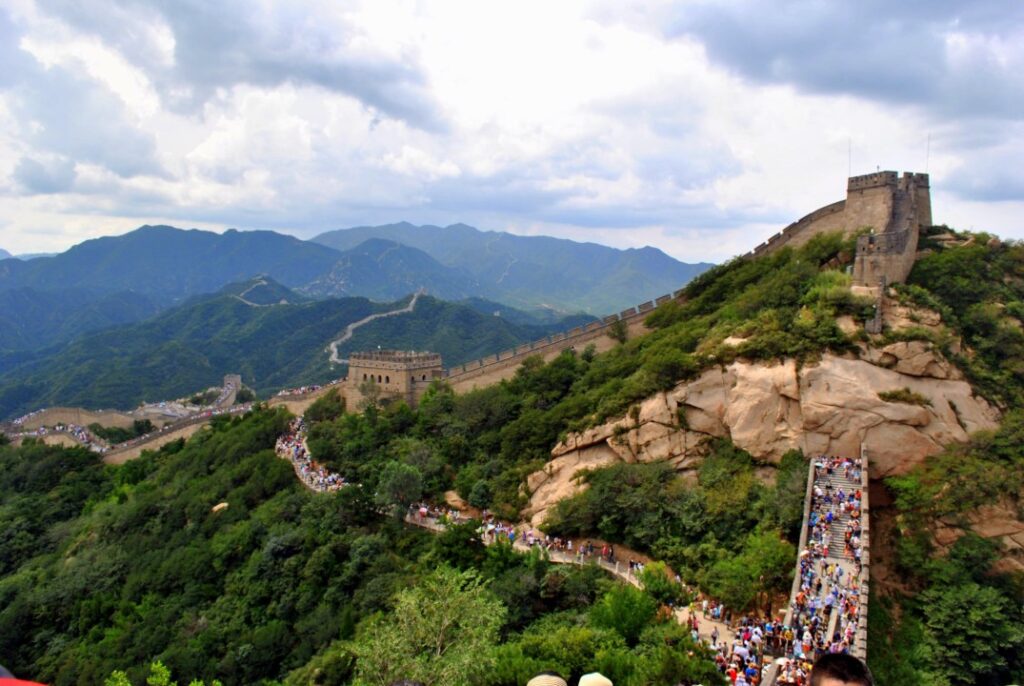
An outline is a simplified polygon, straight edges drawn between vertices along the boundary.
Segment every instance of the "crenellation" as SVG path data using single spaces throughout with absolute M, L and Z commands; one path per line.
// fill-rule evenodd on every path
M 349 372 L 342 390 L 346 399 L 356 406 L 364 399 L 363 384 L 373 384 L 383 400 L 401 399 L 414 407 L 432 380 L 446 376 L 440 354 L 429 352 L 386 350 L 353 352 L 349 358 Z
M 895 185 L 897 181 L 898 175 L 896 171 L 882 171 L 864 175 L 849 177 L 847 191 L 863 190 L 869 188 Z

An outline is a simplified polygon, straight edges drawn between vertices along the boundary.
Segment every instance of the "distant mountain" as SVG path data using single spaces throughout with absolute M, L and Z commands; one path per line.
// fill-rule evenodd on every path
M 463 224 L 441 227 L 402 224 L 351 228 L 328 232 L 313 238 L 313 242 L 343 251 L 349 250 L 372 238 L 384 239 L 422 250 L 443 265 L 471 276 L 477 283 L 476 296 L 499 301 L 524 309 L 549 307 L 564 311 L 583 311 L 599 315 L 617 311 L 679 288 L 712 265 L 707 263 L 685 264 L 652 247 L 620 250 L 600 245 L 540 236 L 519 236 L 502 232 L 482 231 Z
M 27 261 L 44 257 L 51 257 L 56 255 L 60 253 L 23 253 L 21 254 L 14 255 L 15 258 L 20 260 Z
M 521 310 L 501 303 L 481 298 L 473 297 L 457 301 L 457 304 L 464 305 L 486 315 L 504 318 L 512 323 L 533 326 L 543 326 L 558 325 L 563 327 L 572 328 L 591 322 L 596 317 L 586 314 L 566 315 L 550 308 L 540 308 L 528 310 Z
M 460 269 L 445 266 L 422 250 L 387 239 L 371 238 L 350 249 L 342 251 L 340 258 L 329 271 L 302 288 L 303 292 L 320 297 L 345 296 L 364 296 L 376 300 L 395 300 L 424 287 L 432 296 L 448 300 L 464 299 L 478 293 L 479 285 L 473 276 Z
M 215 291 L 228 283 L 249 279 L 258 274 L 266 274 L 288 286 L 303 285 L 330 268 L 338 259 L 337 252 L 326 247 L 269 231 L 228 231 L 222 234 L 197 230 L 181 230 L 165 226 L 146 226 L 124 235 L 88 240 L 54 257 L 42 257 L 26 262 L 7 260 L 0 262 L 0 290 L 27 286 L 42 291 L 83 289 L 102 294 L 129 291 L 140 293 L 160 303 L 171 304 L 188 296 Z
M 198 297 L 143 322 L 110 328 L 46 350 L 8 357 L 7 372 L 0 374 L 0 418 L 8 418 L 43 406 L 64 405 L 130 408 L 145 400 L 173 398 L 218 383 L 225 373 L 240 373 L 245 383 L 263 393 L 278 389 L 337 378 L 344 370 L 330 365 L 325 348 L 350 324 L 376 312 L 389 311 L 407 303 L 378 304 L 364 298 L 331 299 L 307 302 L 267 276 L 203 297 Z M 447 365 L 455 365 L 578 324 L 574 323 L 539 325 L 515 324 L 507 318 L 484 314 L 466 306 L 421 296 L 413 313 L 378 320 L 360 329 L 342 349 L 405 348 L 440 351 Z M 249 295 L 276 301 L 287 300 L 289 304 L 250 304 Z
M 160 309 L 152 300 L 138 293 L 129 292 L 102 294 L 84 290 L 39 291 L 32 288 L 19 288 L 0 291 L 0 354 L 14 351 L 43 348 L 72 339 L 84 333 L 141 320 L 156 314 Z M 0 372 L 4 371 L 4 360 L 0 356 Z
M 13 256 L 12 254 L 7 251 L 3 249 L 0 249 L 0 260 L 12 258 Z
M 310 299 L 285 287 L 268 276 L 260 275 L 248 281 L 229 284 L 219 291 L 216 295 L 229 295 L 248 305 L 261 307 L 305 303 Z M 206 300 L 207 297 L 200 296 L 198 300 Z

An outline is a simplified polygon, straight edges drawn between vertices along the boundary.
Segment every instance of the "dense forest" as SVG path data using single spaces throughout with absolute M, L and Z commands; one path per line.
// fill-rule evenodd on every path
M 515 684 L 545 668 L 577 673 L 600 669 L 620 683 L 660 683 L 684 678 L 719 684 L 716 668 L 684 628 L 657 615 L 657 601 L 648 593 L 614 583 L 595 567 L 555 567 L 537 555 L 522 555 L 506 544 L 484 548 L 473 525 L 454 527 L 438 538 L 406 527 L 376 503 L 370 488 L 351 487 L 334 494 L 313 494 L 300 487 L 289 464 L 274 455 L 273 444 L 290 419 L 283 411 L 258 410 L 242 418 L 220 420 L 186 444 L 177 443 L 120 467 L 104 466 L 93 452 L 28 443 L 22 447 L 0 446 L 0 654 L 15 673 L 55 684 L 142 683 L 147 675 L 159 682 L 167 669 L 175 678 L 234 684 L 389 683 L 399 676 L 429 678 L 434 683 Z M 424 659 L 424 642 L 438 621 L 455 624 L 442 659 Z

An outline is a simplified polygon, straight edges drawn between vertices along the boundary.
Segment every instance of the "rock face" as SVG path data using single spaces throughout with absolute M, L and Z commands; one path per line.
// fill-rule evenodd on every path
M 998 540 L 1003 548 L 1003 552 L 995 566 L 995 571 L 1002 573 L 1024 573 L 1024 523 L 1021 519 L 1017 506 L 1007 498 L 995 503 L 983 506 L 969 513 L 967 519 L 972 531 L 985 538 Z M 941 522 L 933 531 L 936 543 L 946 550 L 958 539 L 966 533 L 961 522 L 955 521 Z
M 863 445 L 869 454 L 871 476 L 877 478 L 906 472 L 949 443 L 966 441 L 970 432 L 996 427 L 1000 413 L 985 400 L 975 395 L 958 370 L 927 342 L 897 342 L 880 348 L 864 346 L 859 358 L 826 354 L 818 363 L 798 368 L 794 359 L 770 364 L 737 361 L 725 367 L 709 369 L 698 378 L 647 399 L 628 416 L 568 437 L 552 450 L 552 460 L 527 480 L 531 500 L 524 513 L 537 526 L 554 503 L 579 491 L 576 476 L 580 472 L 621 462 L 668 461 L 682 471 L 694 466 L 703 456 L 708 438 L 725 436 L 760 460 L 776 463 L 787 450 L 800 449 L 806 454 L 857 455 Z M 880 400 L 879 393 L 906 388 L 930 401 L 930 406 Z

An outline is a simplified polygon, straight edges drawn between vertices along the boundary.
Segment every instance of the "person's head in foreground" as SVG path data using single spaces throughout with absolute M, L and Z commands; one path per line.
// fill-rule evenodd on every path
M 578 686 L 613 686 L 612 681 L 598 672 L 594 672 L 583 675 L 578 682 Z
M 825 654 L 814 663 L 810 676 L 809 686 L 874 686 L 874 682 L 870 672 L 864 662 L 852 655 L 841 653 Z
M 567 686 L 567 681 L 556 672 L 550 671 L 546 671 L 539 674 L 527 682 L 527 686 Z

